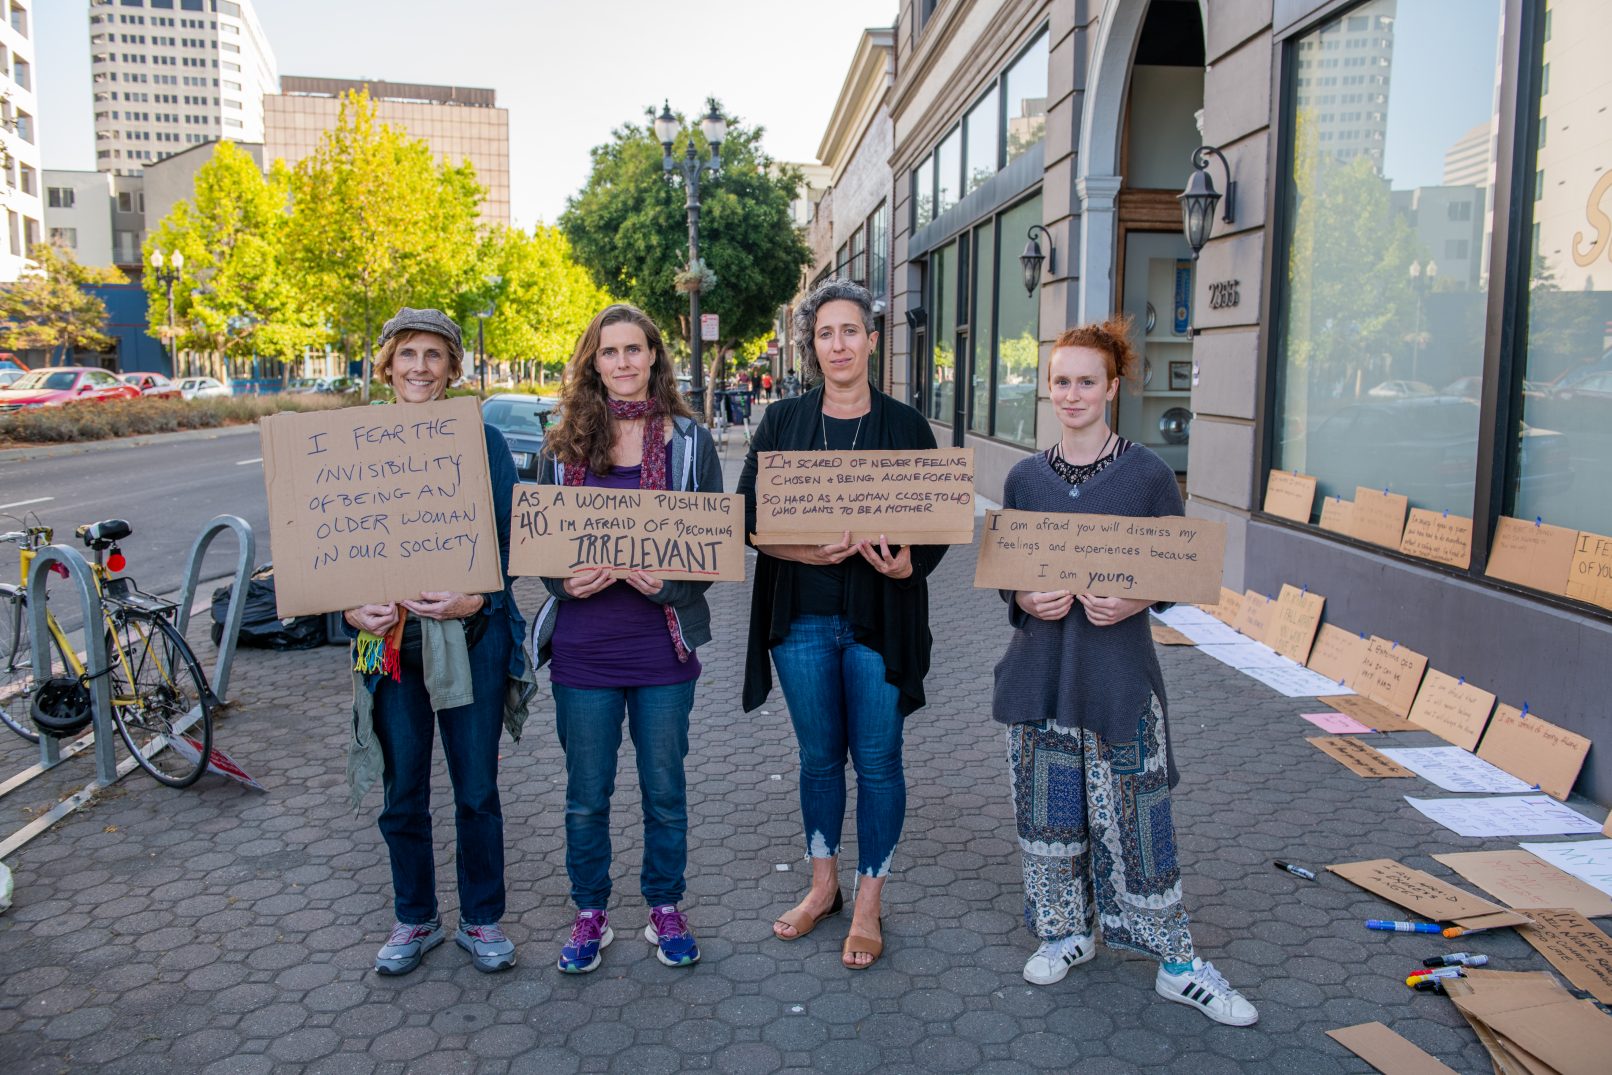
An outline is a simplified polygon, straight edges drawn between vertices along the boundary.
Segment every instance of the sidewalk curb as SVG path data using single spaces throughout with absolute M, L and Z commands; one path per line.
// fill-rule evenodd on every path
M 149 434 L 69 444 L 47 445 L 0 450 L 0 463 L 32 461 L 84 454 L 124 447 L 137 447 L 146 445 L 221 438 L 257 431 L 257 423 L 153 434 Z

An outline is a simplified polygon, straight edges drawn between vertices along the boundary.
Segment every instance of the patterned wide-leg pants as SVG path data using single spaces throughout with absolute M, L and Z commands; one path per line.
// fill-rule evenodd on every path
M 1163 714 L 1155 697 L 1139 718 L 1136 738 L 1108 743 L 1091 731 L 1061 726 L 1051 721 L 1010 725 L 1007 736 L 1010 777 L 1024 876 L 1025 925 L 1043 942 L 1091 932 L 1100 924 L 1104 944 L 1145 954 L 1163 962 L 1188 962 L 1195 956 L 1187 916 L 1182 905 L 1180 875 L 1169 795 Z

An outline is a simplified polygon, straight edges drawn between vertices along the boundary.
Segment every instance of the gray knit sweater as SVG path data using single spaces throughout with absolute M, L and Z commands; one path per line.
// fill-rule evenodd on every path
M 1048 623 L 1030 616 L 1017 606 L 1012 591 L 1002 591 L 1015 632 L 994 674 L 993 717 L 1007 724 L 1052 719 L 1064 726 L 1090 729 L 1107 742 L 1134 739 L 1151 694 L 1156 695 L 1167 713 L 1166 692 L 1146 613 L 1140 613 L 1110 627 L 1092 626 L 1078 602 L 1064 619 Z M 1076 488 L 1055 473 L 1043 452 L 1020 462 L 1009 472 L 1002 504 L 1007 509 L 1145 517 L 1183 515 L 1183 506 L 1174 472 L 1154 452 L 1135 444 L 1102 471 Z M 1178 780 L 1172 756 L 1169 763 L 1170 785 Z

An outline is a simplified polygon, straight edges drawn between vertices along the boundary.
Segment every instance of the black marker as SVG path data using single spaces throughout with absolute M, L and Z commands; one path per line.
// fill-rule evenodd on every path
M 1316 874 L 1307 869 L 1278 860 L 1272 863 L 1276 868 L 1280 869 L 1302 878 L 1313 881 L 1317 879 Z

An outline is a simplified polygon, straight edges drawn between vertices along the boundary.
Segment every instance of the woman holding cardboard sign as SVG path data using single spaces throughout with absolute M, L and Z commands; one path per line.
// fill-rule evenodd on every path
M 1168 745 L 1164 683 L 1150 633 L 1146 601 L 1064 591 L 1003 593 L 1016 632 L 995 671 L 993 717 L 1006 725 L 1010 778 L 1024 876 L 1026 924 L 1041 942 L 1022 972 L 1033 984 L 1052 984 L 1095 955 L 1094 931 L 1100 922 L 1105 945 L 1149 954 L 1160 962 L 1155 991 L 1227 1025 L 1250 1026 L 1259 1014 L 1209 963 L 1196 956 L 1184 911 L 1169 791 L 1178 779 Z M 1180 516 L 1184 511 L 1175 474 L 1156 454 L 1113 433 L 1105 414 L 1134 358 L 1128 318 L 1069 329 L 1058 338 L 1049 361 L 1049 396 L 1063 433 L 1056 445 L 1014 466 L 1005 483 L 1003 503 L 1007 509 L 1147 517 Z
M 635 568 L 619 579 L 603 566 L 566 578 L 544 578 L 550 597 L 533 625 L 538 664 L 549 663 L 560 741 L 566 756 L 566 860 L 577 916 L 556 964 L 566 974 L 596 970 L 614 935 L 608 923 L 611 854 L 609 815 L 624 715 L 635 747 L 644 816 L 644 847 L 641 892 L 650 909 L 644 936 L 665 966 L 692 966 L 701 956 L 687 919 L 678 906 L 684 893 L 688 825 L 684 763 L 696 680 L 702 669 L 694 651 L 710 639 L 710 615 L 704 594 L 710 583 L 662 580 Z M 710 434 L 695 422 L 679 391 L 658 327 L 642 311 L 619 303 L 598 313 L 580 338 L 564 374 L 560 422 L 547 432 L 537 477 L 544 484 L 603 488 L 722 491 L 721 467 Z
M 836 867 L 846 803 L 845 764 L 848 752 L 857 772 L 859 858 L 854 917 L 841 959 L 852 970 L 869 967 L 882 955 L 881 897 L 905 815 L 905 786 L 901 755 L 903 718 L 924 704 L 923 681 L 931 661 L 926 578 L 945 554 L 946 545 L 891 548 L 887 542 L 853 542 L 847 532 L 841 540 L 824 545 L 765 545 L 758 550 L 743 698 L 747 712 L 763 704 L 772 686 L 769 662 L 776 667 L 800 746 L 800 798 L 813 883 L 805 898 L 773 923 L 776 937 L 793 942 L 844 907 Z M 799 397 L 781 400 L 767 409 L 752 442 L 738 487 L 746 502 L 747 534 L 755 531 L 758 452 L 936 448 L 933 433 L 919 413 L 874 388 L 868 377 L 870 355 L 877 344 L 871 298 L 863 287 L 835 279 L 823 283 L 800 304 L 794 318 L 795 339 L 823 384 Z
M 455 802 L 460 925 L 454 938 L 481 971 L 503 970 L 515 965 L 515 946 L 498 926 L 505 910 L 503 822 L 497 784 L 499 738 L 506 726 L 517 739 L 533 686 L 522 643 L 526 628 L 515 602 L 508 573 L 510 507 L 516 476 L 511 452 L 499 430 L 483 426 L 505 588 L 488 595 L 430 591 L 411 601 L 360 606 L 344 613 L 355 637 L 354 748 L 349 767 L 356 798 L 378 774 L 386 793 L 379 824 L 388 847 L 394 884 L 396 925 L 374 962 L 378 974 L 397 975 L 414 970 L 425 953 L 446 939 L 437 910 L 430 803 L 433 726 L 439 729 Z M 404 308 L 385 324 L 374 373 L 393 388 L 397 404 L 406 407 L 443 399 L 449 384 L 463 373 L 459 327 L 441 311 Z

